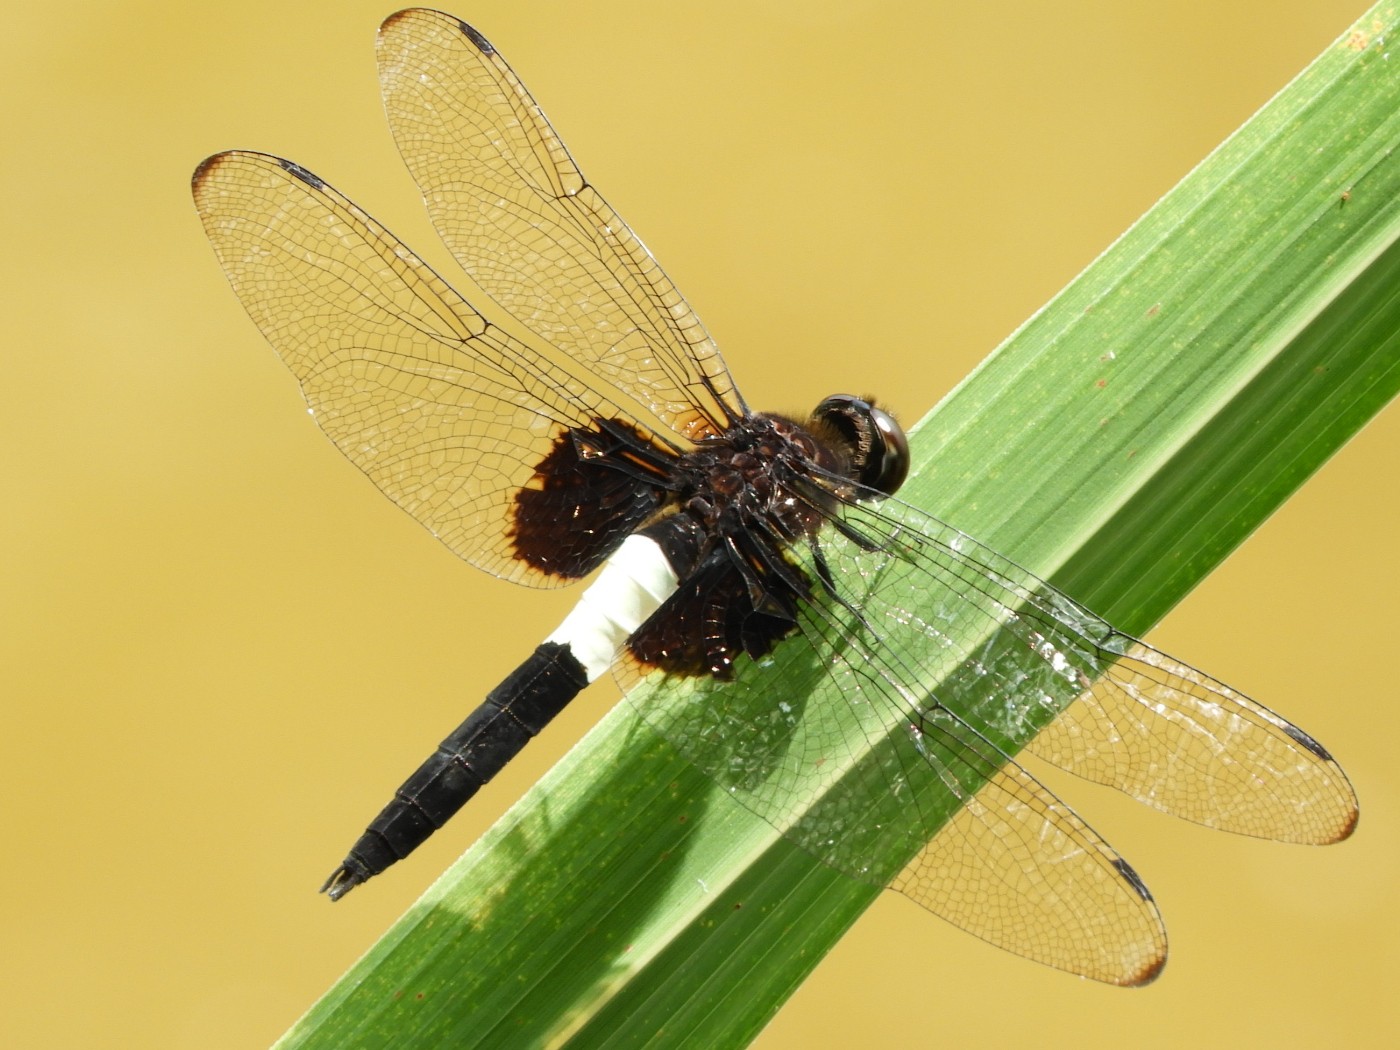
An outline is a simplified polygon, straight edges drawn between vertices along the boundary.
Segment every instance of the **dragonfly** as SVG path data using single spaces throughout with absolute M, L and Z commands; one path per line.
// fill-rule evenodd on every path
M 199 164 L 191 184 L 198 213 L 232 289 L 295 377 L 320 429 L 392 500 L 465 561 L 511 582 L 549 588 L 597 576 L 565 619 L 404 782 L 321 888 L 334 900 L 389 868 L 434 833 L 588 684 L 613 672 L 623 687 L 663 680 L 640 704 L 642 717 L 728 793 L 818 860 L 855 879 L 895 888 L 938 915 L 1000 947 L 1085 977 L 1127 986 L 1153 980 L 1167 959 L 1165 929 L 1152 896 L 1132 866 L 1013 757 L 1021 751 L 1199 824 L 1274 840 L 1320 844 L 1344 840 L 1357 824 L 1357 800 L 1341 767 L 1315 738 L 1235 690 L 1127 635 L 1019 565 L 896 496 L 909 468 L 909 444 L 896 419 L 872 398 L 838 393 L 801 418 L 750 410 L 702 322 L 631 229 L 587 180 L 520 79 L 480 31 L 447 14 L 414 8 L 390 16 L 378 31 L 378 68 L 389 124 L 439 234 L 481 294 L 466 299 L 377 221 L 299 163 L 251 151 L 220 152 Z

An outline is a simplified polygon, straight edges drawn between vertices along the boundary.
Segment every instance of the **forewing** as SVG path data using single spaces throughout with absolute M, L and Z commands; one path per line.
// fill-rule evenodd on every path
M 1117 630 L 1089 610 L 994 551 L 922 512 L 891 498 L 878 506 L 844 507 L 844 519 L 879 549 L 860 556 L 860 571 L 870 578 L 897 577 L 901 586 L 875 588 L 864 598 L 863 614 L 875 629 L 901 638 L 901 647 L 920 646 L 933 670 L 939 698 L 1006 751 L 1027 747 L 1033 754 L 1071 772 L 1118 789 L 1155 808 L 1210 827 L 1281 841 L 1322 844 L 1345 838 L 1356 825 L 1357 801 L 1348 779 L 1331 755 L 1308 734 L 1249 698 Z
M 492 325 L 391 234 L 334 189 L 293 163 L 257 153 L 231 152 L 210 157 L 196 171 L 192 185 L 196 206 L 225 273 L 252 318 L 297 378 L 318 425 L 377 486 L 459 555 L 495 575 L 543 587 L 568 581 L 517 560 L 512 540 L 516 494 L 570 428 L 589 428 L 596 419 L 627 419 L 627 415 L 591 387 L 584 367 L 544 347 L 531 346 Z M 624 536 L 598 536 L 597 560 Z
M 472 27 L 440 12 L 418 9 L 395 13 L 381 25 L 377 52 L 386 114 L 400 150 L 423 195 L 432 221 L 458 262 L 494 300 L 543 339 L 589 367 L 596 380 L 625 391 L 677 434 L 692 440 L 726 429 L 743 407 L 713 340 L 641 241 L 584 178 L 548 121 L 504 59 Z

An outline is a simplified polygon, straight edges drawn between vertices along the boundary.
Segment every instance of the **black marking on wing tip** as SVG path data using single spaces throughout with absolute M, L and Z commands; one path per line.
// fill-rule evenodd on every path
M 279 158 L 279 164 L 287 171 L 294 176 L 317 190 L 323 190 L 326 186 L 321 179 L 306 169 L 292 161 Z
M 1116 858 L 1112 863 L 1115 868 L 1143 900 L 1147 902 L 1153 902 L 1154 898 L 1145 883 L 1132 867 L 1122 858 Z
M 1284 725 L 1284 730 L 1292 739 L 1324 761 L 1334 761 L 1329 752 L 1317 741 L 1298 727 L 1290 723 Z
M 459 27 L 465 36 L 485 55 L 490 55 L 496 52 L 493 45 L 477 30 L 465 22 L 459 22 Z

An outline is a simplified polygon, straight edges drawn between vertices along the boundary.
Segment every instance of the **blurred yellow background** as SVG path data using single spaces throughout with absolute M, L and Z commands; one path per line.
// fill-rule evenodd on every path
M 294 385 L 228 290 L 189 203 L 188 174 L 205 154 L 238 145 L 291 156 L 334 183 L 451 276 L 380 115 L 371 44 L 389 0 L 203 5 L 125 1 L 10 10 L 3 87 L 4 479 L 0 645 L 4 703 L 0 1046 L 249 1048 L 272 1040 L 613 701 L 606 689 L 588 694 L 415 858 L 334 908 L 314 890 L 398 781 L 557 620 L 570 596 L 514 589 L 462 565 L 362 479 L 308 421 Z M 705 319 L 754 407 L 803 410 L 831 390 L 875 391 L 913 421 L 1363 11 L 1360 0 L 1232 0 L 1169 5 L 867 2 L 519 4 L 485 0 L 460 10 L 508 56 L 590 176 L 646 240 Z M 1395 693 L 1400 558 L 1395 551 L 1400 414 L 1393 409 L 1362 434 L 1152 635 L 1155 642 L 1272 705 L 1326 742 L 1353 776 L 1365 813 L 1355 839 L 1333 849 L 1305 850 L 1203 832 L 1078 783 L 1069 796 L 1153 886 L 1173 937 L 1173 959 L 1158 984 L 1137 993 L 1097 987 L 995 951 L 886 894 L 779 1014 L 758 1046 L 1360 1046 L 1385 1044 L 1400 965 L 1400 722 Z

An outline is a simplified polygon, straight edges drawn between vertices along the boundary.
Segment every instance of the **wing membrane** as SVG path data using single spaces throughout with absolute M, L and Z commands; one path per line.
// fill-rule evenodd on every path
M 893 831 L 907 845 L 918 842 L 917 852 L 888 884 L 956 925 L 1000 947 L 1051 966 L 1113 984 L 1142 984 L 1156 977 L 1166 959 L 1166 933 L 1155 904 L 1129 865 L 1088 825 L 953 708 L 912 691 L 918 673 L 900 656 L 899 641 L 883 635 L 862 610 L 859 622 L 851 622 L 833 602 L 819 602 L 802 619 L 802 634 L 826 656 L 850 699 L 887 726 L 887 740 L 873 740 L 867 724 L 864 734 L 874 757 L 893 746 L 887 757 L 861 760 L 854 782 L 862 794 L 896 801 L 853 822 L 844 781 L 802 817 L 797 826 L 800 844 L 853 843 L 866 857 L 907 855 L 884 848 Z M 839 543 L 828 553 L 843 561 L 866 554 Z
M 638 237 L 585 179 L 536 103 L 501 56 L 470 26 L 440 12 L 417 9 L 397 13 L 381 26 L 377 51 L 387 117 L 402 155 L 421 190 L 434 226 L 462 267 L 505 310 L 576 361 L 587 362 L 594 377 L 627 392 L 681 437 L 695 439 L 724 430 L 744 409 L 717 348 L 699 320 Z
M 1131 641 L 1118 661 L 1028 745 L 1034 755 L 1087 779 L 1112 786 L 1153 807 L 1206 826 L 1274 840 L 1307 844 L 1329 844 L 1350 836 L 1359 814 L 1349 783 L 1332 757 L 1304 732 L 1257 703 L 1139 641 Z
M 545 348 L 529 345 L 492 325 L 391 234 L 338 192 L 295 164 L 257 153 L 231 152 L 210 157 L 196 172 L 192 186 L 197 209 L 230 283 L 257 325 L 297 378 L 316 420 L 338 447 L 392 499 L 466 560 L 504 578 L 543 587 L 565 582 L 514 559 L 510 537 L 515 491 L 529 483 L 562 430 L 624 415 L 590 384 L 580 366 Z
M 889 885 L 965 930 L 995 945 L 1059 969 L 1112 984 L 1143 985 L 1156 977 L 1167 959 L 1166 932 L 1156 905 L 1133 870 L 1080 818 L 1016 763 L 1007 761 L 951 818 Z
M 1073 773 L 1116 788 L 1153 807 L 1206 826 L 1281 841 L 1323 845 L 1347 837 L 1356 824 L 1357 804 L 1350 782 L 1330 754 L 1303 731 L 1258 703 L 1118 630 L 1078 603 L 986 546 L 895 499 L 876 509 L 863 505 L 846 509 L 846 519 L 886 548 L 860 558 L 863 574 L 897 578 L 898 586 L 884 586 L 863 597 L 865 617 L 881 631 L 917 630 L 954 668 L 939 685 L 939 698 L 976 711 L 989 736 L 1010 751 L 1025 745 L 1031 753 Z M 957 639 L 975 635 L 975 619 L 987 627 L 971 652 Z M 922 596 L 935 596 L 923 616 L 909 616 Z

